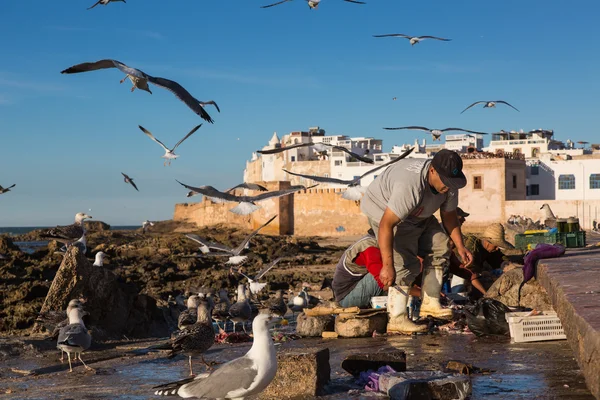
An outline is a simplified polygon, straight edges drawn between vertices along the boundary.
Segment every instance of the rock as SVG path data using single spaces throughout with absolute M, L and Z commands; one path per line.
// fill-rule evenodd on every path
M 1 235 L 0 238 L 0 253 L 8 253 L 12 251 L 16 251 L 20 252 L 20 251 L 19 247 L 14 244 L 11 238 L 7 236 Z
M 264 392 L 260 395 L 259 399 L 277 399 L 310 398 L 324 394 L 324 388 L 330 379 L 329 349 L 311 349 L 305 348 L 303 349 L 291 349 L 278 352 L 277 357 L 278 366 L 276 375 L 274 379 Z
M 336 318 L 335 325 L 335 330 L 338 335 L 342 337 L 371 337 L 374 330 L 382 334 L 386 332 L 387 324 L 387 311 L 380 311 L 367 315 L 359 315 L 352 317 L 344 317 L 340 315 Z
M 166 323 L 163 329 L 157 329 L 155 318 L 158 312 L 155 301 L 144 295 L 137 295 L 135 288 L 119 283 L 115 274 L 111 271 L 101 267 L 94 267 L 76 247 L 71 247 L 66 253 L 53 281 L 40 312 L 47 312 L 51 310 L 64 310 L 71 299 L 84 297 L 86 300 L 84 308 L 89 314 L 84 320 L 93 331 L 96 339 L 121 338 L 123 335 L 140 337 L 157 336 L 164 336 L 168 334 Z M 41 331 L 41 327 L 36 324 L 33 329 L 34 333 Z
M 101 221 L 90 220 L 86 220 L 85 222 L 84 220 L 84 226 L 87 232 L 94 232 L 109 231 L 111 226 Z
M 385 352 L 371 353 L 353 354 L 347 357 L 344 360 L 341 365 L 344 370 L 356 377 L 360 375 L 360 373 L 369 370 L 377 371 L 379 368 L 387 365 L 399 372 L 406 370 L 406 353 L 401 350 L 387 350 L 386 348 Z
M 307 316 L 303 312 L 298 315 L 297 319 L 296 334 L 300 336 L 307 337 L 321 337 L 324 331 L 333 331 L 334 329 L 335 319 L 333 315 L 321 316 Z
M 518 289 L 523 279 L 523 272 L 522 268 L 516 268 L 501 275 L 493 284 L 486 293 L 485 297 L 491 298 L 499 301 L 508 306 L 518 306 Z M 523 286 L 521 290 L 521 298 L 520 305 L 534 309 L 544 311 L 548 311 L 553 310 L 550 299 L 546 291 L 537 280 L 532 279 Z
M 469 376 L 465 375 L 461 375 L 449 374 L 438 371 L 411 371 L 409 372 L 403 372 L 383 374 L 379 377 L 379 391 L 387 393 L 391 400 L 406 400 L 410 399 L 427 400 L 464 400 L 471 394 L 472 388 L 471 382 Z

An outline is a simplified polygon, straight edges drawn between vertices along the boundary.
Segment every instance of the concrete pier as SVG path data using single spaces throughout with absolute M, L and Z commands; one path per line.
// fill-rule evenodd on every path
M 600 400 L 600 247 L 586 249 L 568 250 L 564 256 L 556 259 L 543 260 L 538 263 L 537 278 L 550 296 L 554 308 L 560 318 L 569 343 L 573 350 L 578 363 L 585 377 L 588 388 L 596 398 Z

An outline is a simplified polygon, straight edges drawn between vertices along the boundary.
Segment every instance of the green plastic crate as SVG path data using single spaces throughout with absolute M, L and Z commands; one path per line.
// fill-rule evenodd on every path
M 551 234 L 547 233 L 521 234 L 515 235 L 515 247 L 524 250 L 531 250 L 536 244 L 543 243 L 554 244 L 559 243 L 568 248 L 586 247 L 586 235 L 585 231 L 578 231 L 580 232 L 562 233 L 555 233 Z

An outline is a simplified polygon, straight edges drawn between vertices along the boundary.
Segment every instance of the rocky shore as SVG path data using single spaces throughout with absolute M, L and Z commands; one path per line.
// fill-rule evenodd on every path
M 187 258 L 181 257 L 199 252 L 196 244 L 183 235 L 187 232 L 192 232 L 211 240 L 234 246 L 238 245 L 249 232 L 217 226 L 198 230 L 191 226 L 170 221 L 158 222 L 144 235 L 141 230 L 129 231 L 110 230 L 108 225 L 97 221 L 88 226 L 86 258 L 92 263 L 95 253 L 101 251 L 107 254 L 108 259 L 103 268 L 113 272 L 120 285 L 126 288 L 127 292 L 136 294 L 135 301 L 145 303 L 138 306 L 160 309 L 167 307 L 169 296 L 185 295 L 190 288 L 209 286 L 218 289 L 223 287 L 234 288 L 242 276 L 230 273 L 222 258 Z M 63 245 L 53 241 L 31 254 L 20 251 L 14 242 L 42 240 L 37 230 L 24 235 L 9 237 L 0 235 L 0 253 L 5 254 L 8 259 L 0 261 L 0 332 L 7 334 L 22 334 L 31 329 L 40 310 L 63 259 L 63 255 L 55 252 Z M 265 276 L 270 290 L 287 289 L 305 282 L 316 286 L 320 284 L 325 276 L 332 276 L 331 264 L 336 263 L 347 244 L 324 242 L 323 238 L 257 235 L 252 239 L 245 267 L 250 274 L 259 270 L 263 264 L 281 256 L 287 256 L 276 268 Z M 144 336 L 144 332 L 137 332 L 132 336 Z M 328 264 L 331 268 L 318 268 Z

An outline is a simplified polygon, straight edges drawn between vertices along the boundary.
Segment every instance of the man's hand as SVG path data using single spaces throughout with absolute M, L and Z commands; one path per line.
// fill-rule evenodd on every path
M 379 275 L 379 279 L 384 286 L 382 290 L 386 291 L 392 286 L 394 285 L 396 276 L 396 272 L 393 266 L 383 266 L 381 270 Z
M 467 268 L 472 264 L 473 260 L 473 255 L 466 247 L 462 246 L 461 247 L 457 247 L 457 250 L 458 254 L 461 258 L 463 265 L 464 268 Z

